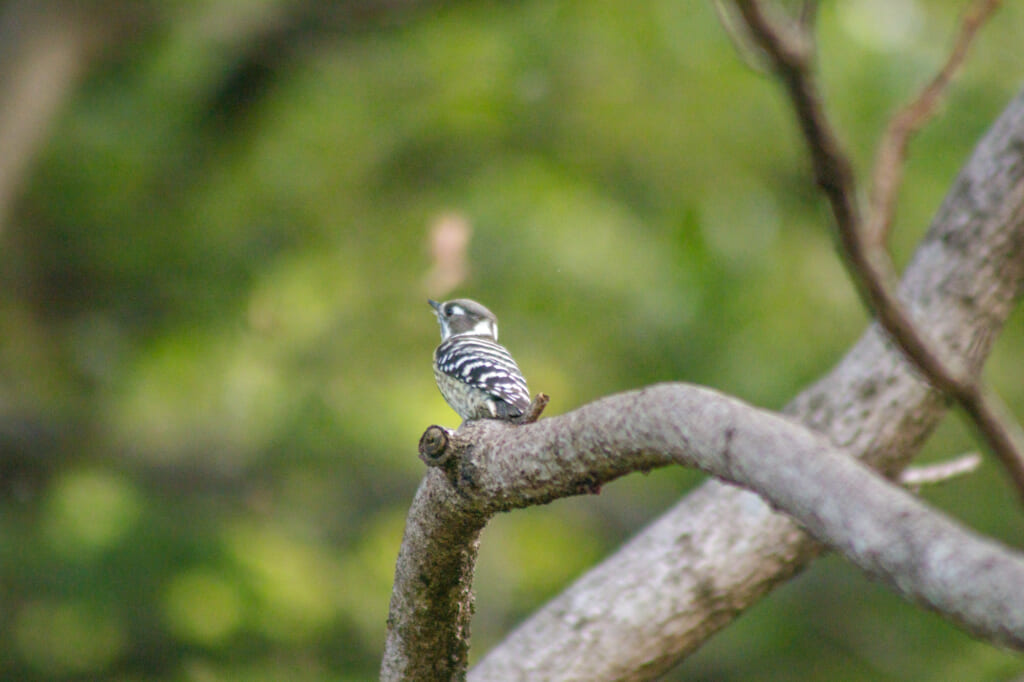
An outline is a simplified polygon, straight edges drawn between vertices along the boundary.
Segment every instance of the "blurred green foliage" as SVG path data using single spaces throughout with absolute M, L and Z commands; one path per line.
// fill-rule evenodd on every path
M 361 680 L 375 677 L 404 514 L 423 469 L 414 447 L 425 425 L 458 421 L 436 392 L 428 362 L 439 336 L 425 298 L 459 294 L 481 299 L 500 315 L 503 340 L 516 355 L 533 389 L 551 393 L 553 415 L 609 393 L 663 380 L 696 381 L 775 409 L 837 361 L 867 321 L 832 247 L 827 210 L 814 190 L 788 107 L 773 81 L 744 67 L 706 2 L 488 2 L 427 6 L 378 25 L 325 26 L 260 52 L 251 26 L 278 12 L 283 23 L 302 2 L 170 2 L 158 21 L 93 63 L 54 124 L 0 240 L 0 677 L 13 680 Z M 838 558 L 826 559 L 773 595 L 682 665 L 670 679 L 815 680 L 1001 679 L 1024 671 L 1024 661 L 976 641 L 870 583 Z M 601 494 L 501 516 L 484 533 L 477 583 L 474 656 L 700 480 L 691 472 L 661 471 L 609 485 Z M 866 169 L 886 119 L 940 64 L 963 3 L 852 0 L 820 8 L 820 57 L 828 104 L 860 169 Z M 1020 85 L 1024 7 L 1008 2 L 982 36 L 943 113 L 914 143 L 894 238 L 897 259 L 905 261 L 975 142 Z M 925 495 L 985 533 L 1020 544 L 1021 516 L 996 464 Z M 448 217 L 471 225 L 467 275 L 452 292 L 430 286 L 430 229 Z M 993 382 L 1024 417 L 1024 319 L 1015 316 L 988 367 Z M 934 436 L 925 456 L 949 456 L 977 446 L 955 416 Z

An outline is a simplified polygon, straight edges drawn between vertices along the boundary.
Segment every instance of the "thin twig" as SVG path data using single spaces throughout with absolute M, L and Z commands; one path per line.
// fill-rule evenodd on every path
M 747 24 L 752 39 L 764 50 L 788 92 L 810 152 L 816 181 L 830 202 L 846 266 L 866 302 L 887 334 L 935 388 L 953 398 L 967 413 L 1008 472 L 1020 495 L 1024 498 L 1024 433 L 995 395 L 981 388 L 966 369 L 947 365 L 933 345 L 916 326 L 895 292 L 897 279 L 894 266 L 884 249 L 870 249 L 864 241 L 861 219 L 856 201 L 857 191 L 851 163 L 843 151 L 822 107 L 820 95 L 812 74 L 808 34 L 793 33 L 801 27 L 794 22 L 784 23 L 767 16 L 757 0 L 736 0 L 737 8 Z
M 736 12 L 722 0 L 712 0 L 711 4 L 722 27 L 727 37 L 731 42 L 736 53 L 747 67 L 753 71 L 767 74 L 767 68 L 765 62 L 765 56 L 759 46 L 754 45 L 748 35 L 737 24 Z
M 925 485 L 932 485 L 940 483 L 974 472 L 980 467 L 981 459 L 977 453 L 970 453 L 945 461 L 932 464 L 913 466 L 906 469 L 901 473 L 898 479 L 899 483 L 909 488 L 918 488 Z
M 534 398 L 524 414 L 519 418 L 513 421 L 520 424 L 528 424 L 535 423 L 540 417 L 547 405 L 550 399 L 548 395 L 543 393 L 538 393 Z
M 911 102 L 907 104 L 890 120 L 877 153 L 872 178 L 869 218 L 864 237 L 871 248 L 883 248 L 887 241 L 894 214 L 898 192 L 902 179 L 904 163 L 910 139 L 934 114 L 953 77 L 963 63 L 978 31 L 1000 4 L 1002 0 L 976 0 L 966 13 L 962 21 L 959 34 L 944 66 Z

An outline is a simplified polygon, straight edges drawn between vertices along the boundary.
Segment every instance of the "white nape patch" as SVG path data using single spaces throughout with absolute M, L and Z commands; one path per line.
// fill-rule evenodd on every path
M 473 334 L 489 335 L 497 341 L 497 325 L 491 320 L 484 319 L 476 323 L 472 330 Z

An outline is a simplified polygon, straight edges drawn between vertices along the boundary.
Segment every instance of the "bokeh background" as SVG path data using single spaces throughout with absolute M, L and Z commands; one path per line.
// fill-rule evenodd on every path
M 0 7 L 0 238 L 0 678 L 11 680 L 367 680 L 377 676 L 394 562 L 407 507 L 423 471 L 415 444 L 427 424 L 458 424 L 434 386 L 429 362 L 439 332 L 425 299 L 470 295 L 491 307 L 533 390 L 551 394 L 551 415 L 607 394 L 669 379 L 701 383 L 775 409 L 835 363 L 865 328 L 866 318 L 833 248 L 828 211 L 815 191 L 787 104 L 774 83 L 739 60 L 710 3 L 685 1 L 329 2 L 294 0 L 76 3 L 8 0 Z M 875 585 L 838 557 L 828 557 L 766 599 L 667 677 L 682 680 L 997 680 L 1024 672 L 1024 659 L 979 642 Z M 594 495 L 500 516 L 483 533 L 472 653 L 477 658 L 524 617 L 701 481 L 698 473 L 666 470 L 620 480 Z M 925 82 L 944 57 L 964 2 L 913 0 L 852 0 L 822 4 L 819 53 L 829 109 L 861 171 L 869 167 L 877 138 L 895 107 Z M 904 264 L 972 146 L 1024 82 L 1024 6 L 1010 1 L 987 27 L 940 117 L 914 142 L 893 239 L 895 258 Z M 997 465 L 988 458 L 978 474 L 923 492 L 927 500 L 985 533 L 1020 547 L 1022 514 Z M 987 366 L 988 378 L 1024 418 L 1024 318 L 1016 314 Z M 979 447 L 955 413 L 928 443 L 923 459 L 949 457 Z

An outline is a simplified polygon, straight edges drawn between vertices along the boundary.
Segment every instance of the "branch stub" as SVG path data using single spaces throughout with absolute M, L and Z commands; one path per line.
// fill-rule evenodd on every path
M 439 467 L 444 465 L 451 457 L 449 430 L 437 425 L 431 425 L 425 430 L 420 439 L 418 449 L 420 459 L 428 466 Z

